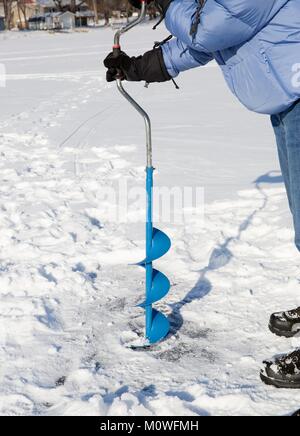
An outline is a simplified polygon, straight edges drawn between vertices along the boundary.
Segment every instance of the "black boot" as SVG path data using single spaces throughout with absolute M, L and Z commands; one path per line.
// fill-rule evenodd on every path
M 272 315 L 270 319 L 269 328 L 272 332 L 278 336 L 282 336 L 288 338 L 296 336 L 300 331 L 300 306 L 299 308 L 291 311 L 276 313 Z
M 272 361 L 264 361 L 265 368 L 261 370 L 260 376 L 263 382 L 270 385 L 280 388 L 296 389 L 300 389 L 300 349 L 292 353 L 279 357 Z

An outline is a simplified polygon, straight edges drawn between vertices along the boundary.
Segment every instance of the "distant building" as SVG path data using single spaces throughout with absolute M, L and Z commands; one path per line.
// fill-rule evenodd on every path
M 54 0 L 40 0 L 39 7 L 39 12 L 37 13 L 29 19 L 29 30 L 70 30 L 78 27 L 87 26 L 95 22 L 95 16 L 94 12 L 90 10 L 87 4 L 81 0 L 76 0 L 75 6 L 76 10 L 74 13 L 70 11 L 70 0 L 61 0 L 59 9 Z
M 71 12 L 75 13 L 81 11 L 79 12 L 89 11 L 89 7 L 85 1 L 81 0 L 75 0 L 74 2 L 75 10 L 71 10 L 71 4 L 70 0 L 63 0 L 59 1 L 60 7 L 58 7 L 58 2 L 55 3 L 53 0 L 39 0 L 39 11 L 41 15 L 46 14 L 44 13 L 59 12 Z
M 45 21 L 47 29 L 67 30 L 71 30 L 75 28 L 75 14 L 69 11 L 65 11 L 67 12 L 58 12 L 50 13 L 46 14 L 46 18 Z
M 5 16 L 4 7 L 3 2 L 0 2 L 0 15 L 3 19 Z
M 86 9 L 88 10 L 81 10 L 77 11 L 75 15 L 76 19 L 76 27 L 85 27 L 91 24 L 95 24 L 95 14 L 93 11 Z
M 40 13 L 42 14 L 55 12 L 59 12 L 68 11 L 70 8 L 70 0 L 62 0 L 59 2 L 60 6 L 60 10 L 58 7 L 58 2 L 55 3 L 53 0 L 39 0 Z M 78 7 L 82 2 L 78 0 L 76 0 L 76 7 Z

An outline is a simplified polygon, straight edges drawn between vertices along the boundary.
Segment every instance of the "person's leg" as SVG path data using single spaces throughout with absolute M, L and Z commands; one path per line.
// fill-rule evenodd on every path
M 277 144 L 279 160 L 283 179 L 285 184 L 286 189 L 290 208 L 293 214 L 292 203 L 290 188 L 290 179 L 288 159 L 288 155 L 286 139 L 286 135 L 284 125 L 282 119 L 282 113 L 277 115 L 273 115 L 271 118 L 272 125 L 275 133 Z
M 298 250 L 300 251 L 300 100 L 293 107 L 282 115 L 282 121 L 283 123 L 286 141 L 288 168 L 289 180 L 288 184 L 289 186 L 289 193 L 294 221 L 295 233 L 295 243 Z
M 293 215 L 295 231 L 295 239 L 297 248 L 300 252 L 300 101 L 293 105 L 290 109 L 280 114 L 272 116 L 272 123 L 277 141 L 279 158 L 283 176 L 287 191 L 291 210 Z M 300 306 L 299 308 L 284 312 L 278 312 L 271 315 L 269 326 L 270 331 L 276 335 L 289 338 L 298 334 L 300 330 Z
M 300 252 L 300 101 L 292 106 L 289 110 L 283 113 L 272 117 L 272 122 L 277 140 L 280 163 L 282 169 L 282 173 L 285 183 L 294 220 L 295 234 L 295 243 Z M 292 353 L 281 356 L 269 361 L 264 362 L 264 367 L 260 374 L 262 381 L 269 385 L 275 386 L 279 388 L 293 388 L 300 389 L 300 350 L 297 350 Z M 300 330 L 300 308 L 292 311 L 273 314 L 270 321 L 270 330 L 280 336 L 291 337 L 296 335 Z

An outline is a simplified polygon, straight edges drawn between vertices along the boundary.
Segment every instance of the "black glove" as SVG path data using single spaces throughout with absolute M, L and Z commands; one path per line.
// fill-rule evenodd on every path
M 154 0 L 155 5 L 159 8 L 163 15 L 165 15 L 169 6 L 172 1 L 173 0 Z M 129 0 L 129 3 L 134 7 L 138 9 L 141 9 L 141 1 L 139 0 Z M 148 4 L 152 3 L 153 0 L 146 0 L 147 5 Z
M 119 76 L 123 81 L 126 77 L 125 71 L 131 70 L 130 69 L 132 62 L 130 57 L 125 53 L 121 51 L 117 57 L 116 57 L 114 53 L 110 53 L 104 61 L 104 65 L 108 70 L 106 76 L 107 82 L 112 82 L 116 80 L 117 76 Z
M 163 54 L 161 48 L 158 48 L 145 53 L 144 55 L 137 57 L 129 57 L 126 53 L 120 52 L 116 57 L 113 52 L 109 54 L 104 61 L 104 66 L 108 69 L 107 74 L 107 81 L 110 82 L 116 80 L 119 75 L 122 80 L 135 81 L 145 81 L 149 83 L 158 82 L 164 82 L 172 79 L 170 75 L 169 75 L 164 63 Z

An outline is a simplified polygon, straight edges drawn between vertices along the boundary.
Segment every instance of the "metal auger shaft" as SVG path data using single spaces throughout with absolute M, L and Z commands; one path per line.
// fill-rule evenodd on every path
M 152 168 L 152 142 L 151 123 L 150 119 L 148 115 L 144 110 L 127 92 L 124 88 L 121 79 L 117 77 L 117 85 L 118 89 L 123 96 L 140 114 L 143 118 L 145 123 L 146 137 L 147 163 L 147 168 Z M 141 3 L 141 10 L 138 18 L 124 27 L 118 30 L 116 34 L 115 34 L 113 50 L 116 56 L 121 50 L 121 46 L 120 44 L 121 36 L 129 31 L 145 20 L 147 11 L 147 6 L 144 0 Z
M 138 264 L 146 269 L 146 297 L 144 302 L 138 306 L 145 308 L 146 322 L 145 335 L 147 341 L 151 344 L 156 343 L 166 337 L 170 329 L 170 325 L 167 317 L 153 308 L 153 304 L 166 296 L 170 288 L 170 282 L 166 276 L 153 268 L 153 262 L 166 254 L 169 250 L 171 246 L 171 242 L 167 235 L 153 227 L 153 171 L 152 145 L 151 122 L 149 116 L 144 110 L 128 93 L 123 86 L 121 75 L 117 79 L 117 85 L 118 89 L 122 95 L 134 108 L 142 117 L 145 123 L 147 160 L 146 173 L 147 210 L 146 223 L 146 258 Z M 116 57 L 121 51 L 120 39 L 122 35 L 141 23 L 146 18 L 147 8 L 146 2 L 142 0 L 140 13 L 138 18 L 124 27 L 118 30 L 115 36 L 113 51 Z

